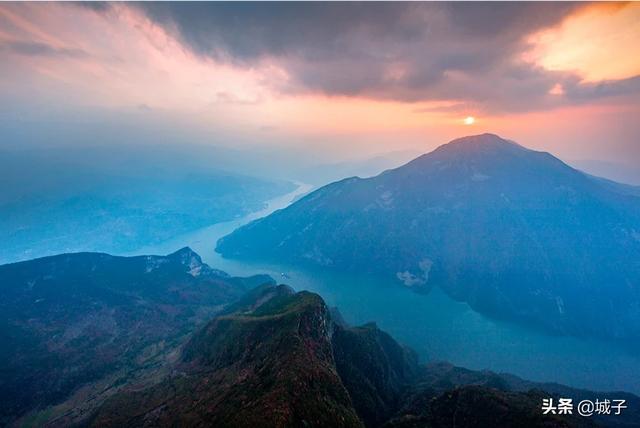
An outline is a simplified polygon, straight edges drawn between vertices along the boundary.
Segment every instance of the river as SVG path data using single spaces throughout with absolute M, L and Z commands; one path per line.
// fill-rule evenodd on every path
M 487 369 L 515 374 L 529 380 L 561 383 L 573 386 L 603 391 L 623 390 L 640 394 L 640 356 L 606 342 L 547 334 L 511 323 L 492 320 L 473 311 L 467 304 L 454 301 L 437 288 L 427 295 L 419 295 L 395 283 L 389 283 L 368 277 L 250 261 L 242 261 L 224 258 L 214 250 L 217 240 L 242 225 L 287 206 L 295 199 L 311 190 L 311 186 L 298 182 L 298 188 L 292 192 L 269 201 L 262 210 L 232 221 L 216 224 L 174 238 L 160 244 L 142 248 L 131 254 L 168 254 L 187 245 L 197 252 L 208 265 L 233 275 L 244 276 L 259 273 L 268 273 L 278 281 L 289 284 L 297 290 L 304 289 L 320 293 L 330 306 L 337 306 L 347 322 L 357 324 L 373 321 L 397 339 L 418 351 L 422 360 L 443 360 L 472 369 Z

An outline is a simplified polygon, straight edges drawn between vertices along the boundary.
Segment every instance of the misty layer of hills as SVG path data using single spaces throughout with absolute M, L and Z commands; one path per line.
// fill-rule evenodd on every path
M 176 148 L 110 147 L 67 148 L 9 151 L 0 154 L 0 182 L 3 190 L 0 199 L 0 263 L 71 251 L 105 251 L 115 253 L 128 252 L 210 224 L 232 219 L 260 209 L 267 200 L 292 190 L 295 186 L 287 181 L 255 178 L 246 174 L 225 171 L 216 156 L 217 152 L 180 151 Z
M 275 284 L 270 277 L 233 278 L 202 263 L 198 255 L 186 248 L 167 256 L 115 257 L 98 253 L 67 254 L 0 266 L 0 334 L 4 345 L 0 354 L 0 424 L 15 426 L 201 426 L 234 427 L 278 426 L 283 427 L 473 427 L 480 426 L 511 427 L 634 426 L 639 417 L 640 399 L 632 394 L 587 392 L 555 384 L 535 384 L 507 374 L 467 370 L 444 363 L 420 364 L 413 352 L 370 323 L 356 328 L 345 324 L 337 309 L 330 310 L 319 295 Z M 574 415 L 543 415 L 540 409 L 543 398 L 564 396 L 579 399 L 607 398 L 627 399 L 628 409 L 621 415 L 585 418 Z
M 494 317 L 518 321 L 556 332 L 624 340 L 630 344 L 640 337 L 640 198 L 639 188 L 594 177 L 572 168 L 548 153 L 532 151 L 490 133 L 456 140 L 402 166 L 368 179 L 348 178 L 320 188 L 286 208 L 242 227 L 219 241 L 217 248 L 224 256 L 267 260 L 379 275 L 424 294 L 436 286 L 480 312 Z
M 73 145 L 49 148 L 43 145 L 29 145 L 24 148 L 6 148 L 0 151 L 0 182 L 3 190 L 0 197 L 0 264 L 71 251 L 104 251 L 112 253 L 129 253 L 205 226 L 233 219 L 261 209 L 265 201 L 293 190 L 293 181 L 300 181 L 317 186 L 350 175 L 371 176 L 411 158 L 410 152 L 396 152 L 370 159 L 336 163 L 292 150 L 255 148 L 237 149 L 214 145 L 178 144 L 124 144 L 118 145 Z

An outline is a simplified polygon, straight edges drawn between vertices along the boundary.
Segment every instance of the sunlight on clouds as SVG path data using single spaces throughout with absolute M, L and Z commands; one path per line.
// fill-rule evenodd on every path
M 354 93 L 328 95 L 320 91 L 296 91 L 292 68 L 269 55 L 250 63 L 224 61 L 196 53 L 168 29 L 152 21 L 137 8 L 115 3 L 105 13 L 61 3 L 22 4 L 0 4 L 0 94 L 13 99 L 23 99 L 29 113 L 36 108 L 77 111 L 107 110 L 158 117 L 164 122 L 187 123 L 188 130 L 199 129 L 213 136 L 223 131 L 232 145 L 242 140 L 259 144 L 303 145 L 309 143 L 331 145 L 334 152 L 413 148 L 425 151 L 444 141 L 470 133 L 496 132 L 529 142 L 528 134 L 565 132 L 570 138 L 578 140 L 586 128 L 580 120 L 563 120 L 571 111 L 584 112 L 588 97 L 569 105 L 576 90 L 572 77 L 534 72 L 529 76 L 516 67 L 505 75 L 489 73 L 486 78 L 497 85 L 476 85 L 478 76 L 452 68 L 445 73 L 450 84 L 423 98 L 377 98 L 375 93 Z M 629 49 L 640 42 L 640 3 L 623 7 L 619 5 L 593 6 L 566 19 L 559 27 L 531 36 L 531 49 L 524 55 L 514 58 L 555 70 L 577 70 L 579 75 L 591 80 L 625 77 L 640 73 L 640 59 Z M 612 128 L 611 115 L 603 113 L 607 104 L 631 104 L 637 113 L 633 100 L 594 99 L 590 116 L 603 130 Z M 545 99 L 526 112 L 512 109 L 490 110 L 483 101 L 495 101 L 495 105 L 513 105 L 514 93 L 520 100 L 539 95 Z M 394 89 L 410 70 L 403 61 L 390 61 L 382 80 Z M 620 135 L 634 154 L 636 138 Z M 566 150 L 575 158 L 585 144 Z M 427 76 L 429 69 L 425 64 L 419 71 Z M 597 136 L 601 142 L 607 134 L 603 131 Z M 552 147 L 555 152 L 562 153 L 562 147 Z M 336 73 L 345 71 L 337 66 Z
M 69 5 L 49 4 L 36 7 L 30 5 L 0 6 L 0 17 L 20 30 L 14 38 L 18 42 L 35 46 L 40 43 L 52 51 L 47 55 L 22 55 L 11 52 L 12 66 L 31 71 L 41 90 L 53 92 L 65 87 L 69 97 L 81 99 L 83 104 L 115 108 L 145 105 L 155 108 L 191 112 L 225 102 L 260 100 L 264 91 L 260 86 L 261 71 L 252 69 L 242 70 L 195 57 L 162 29 L 131 8 L 115 5 L 107 16 Z M 87 54 L 73 58 L 65 58 L 55 54 L 55 49 L 74 48 Z
M 570 17 L 559 27 L 533 35 L 529 41 L 535 46 L 532 55 L 536 61 L 546 69 L 562 71 L 576 71 L 587 81 L 628 78 L 640 74 L 640 56 L 636 54 L 640 41 L 640 3 L 622 4 L 598 4 Z
M 564 95 L 565 93 L 563 86 L 559 83 L 557 83 L 549 90 L 549 94 L 554 95 Z

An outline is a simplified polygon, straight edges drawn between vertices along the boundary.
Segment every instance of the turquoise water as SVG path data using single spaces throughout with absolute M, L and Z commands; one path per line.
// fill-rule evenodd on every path
M 398 340 L 419 352 L 422 360 L 443 360 L 472 369 L 487 369 L 515 374 L 530 380 L 558 382 L 573 386 L 605 391 L 620 390 L 640 393 L 640 355 L 636 355 L 607 342 L 551 335 L 507 322 L 492 320 L 473 311 L 468 305 L 453 300 L 437 288 L 427 295 L 419 295 L 395 283 L 390 283 L 369 277 L 286 266 L 226 259 L 214 251 L 216 241 L 241 225 L 286 206 L 298 196 L 310 190 L 310 186 L 302 184 L 296 191 L 270 201 L 264 210 L 230 222 L 220 223 L 173 239 L 158 245 L 139 249 L 133 254 L 167 254 L 185 246 L 190 246 L 209 265 L 234 275 L 243 276 L 259 273 L 268 273 L 278 281 L 289 284 L 297 290 L 305 289 L 319 293 L 330 306 L 337 306 L 347 322 L 357 324 L 374 321 Z

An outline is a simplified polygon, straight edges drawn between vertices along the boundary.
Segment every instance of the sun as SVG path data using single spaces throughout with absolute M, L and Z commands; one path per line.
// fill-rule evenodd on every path
M 475 122 L 475 118 L 472 116 L 467 116 L 463 121 L 465 125 L 473 125 Z

